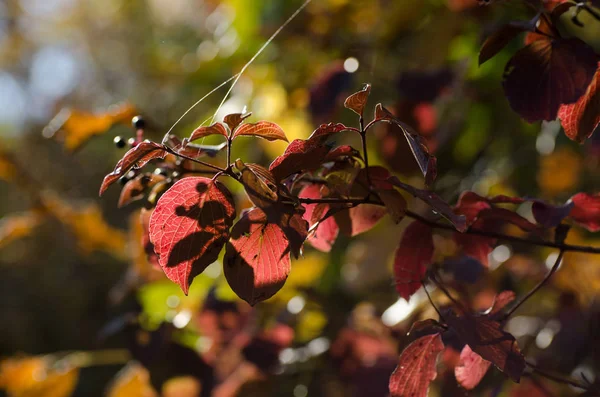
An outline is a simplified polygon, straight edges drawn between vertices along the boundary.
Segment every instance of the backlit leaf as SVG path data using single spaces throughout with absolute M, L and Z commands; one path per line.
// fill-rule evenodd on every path
M 368 204 L 360 204 L 360 205 L 338 212 L 334 215 L 335 220 L 339 227 L 341 232 L 349 236 L 355 236 L 371 229 L 387 214 L 386 208 L 378 205 Z
M 73 151 L 79 148 L 91 138 L 97 135 L 101 135 L 110 129 L 113 125 L 118 123 L 129 124 L 131 120 L 137 113 L 136 109 L 130 104 L 125 104 L 112 107 L 106 113 L 90 113 L 74 109 L 63 108 L 50 122 L 43 130 L 42 135 L 47 138 L 55 138 L 62 142 L 67 150 Z
M 470 346 L 466 344 L 461 352 L 459 364 L 455 368 L 455 375 L 456 379 L 461 386 L 467 390 L 471 390 L 476 387 L 487 372 L 492 363 L 484 359 L 478 354 L 471 350 Z
M 570 198 L 570 202 L 573 202 L 573 207 L 570 213 L 570 217 L 577 223 L 590 231 L 595 232 L 600 230 L 600 194 L 596 193 L 596 194 L 579 193 Z
M 453 312 L 449 312 L 443 316 L 450 327 L 455 330 L 460 340 L 469 345 L 472 350 L 478 354 L 484 359 L 493 363 L 496 367 L 507 375 L 514 381 L 518 383 L 525 369 L 525 360 L 518 347 L 515 338 L 510 334 L 502 330 L 502 328 L 499 322 L 491 320 L 489 316 L 485 315 L 476 316 L 468 314 L 458 317 Z
M 495 297 L 494 302 L 490 310 L 490 314 L 494 314 L 500 312 L 503 308 L 514 300 L 516 296 L 513 291 L 506 290 L 501 292 Z
M 255 208 L 245 213 L 232 229 L 230 239 L 227 245 L 224 261 L 224 274 L 230 286 L 237 295 L 251 305 L 255 304 L 271 297 L 283 287 L 291 268 L 289 243 L 283 231 L 277 224 L 267 223 L 267 217 L 262 210 Z
M 458 231 L 464 232 L 467 228 L 465 215 L 456 215 L 448 204 L 436 194 L 430 191 L 419 189 L 402 182 L 396 177 L 392 176 L 387 180 L 392 184 L 406 191 L 430 205 L 434 210 L 452 223 Z
M 600 66 L 596 72 L 592 81 L 588 87 L 584 95 L 579 98 L 575 103 L 562 105 L 559 110 L 558 115 L 566 135 L 573 140 L 582 143 L 591 136 L 594 131 L 600 124 Z
M 236 114 L 230 114 L 225 116 L 224 119 L 224 123 L 229 127 L 230 131 L 234 131 L 245 119 L 251 116 L 251 113 L 244 114 L 238 113 L 234 113 Z
M 273 183 L 268 183 L 272 178 L 269 171 L 256 164 L 252 164 L 252 168 L 244 164 L 242 160 L 238 159 L 235 163 L 236 168 L 241 172 L 241 178 L 240 180 L 244 187 L 247 194 L 254 205 L 264 210 L 275 205 L 278 199 L 276 188 Z
M 313 220 L 313 214 L 315 214 L 318 205 L 321 207 L 319 211 L 323 216 L 328 210 L 330 206 L 326 204 L 302 204 L 305 208 L 304 219 L 308 221 L 311 227 L 318 221 L 319 223 L 315 231 L 308 237 L 307 242 L 317 249 L 324 252 L 329 252 L 338 235 L 339 228 L 333 217 L 329 217 L 322 222 L 320 216 L 317 216 L 317 220 Z M 319 199 L 322 198 L 320 191 L 320 185 L 314 184 L 306 186 L 299 194 L 298 197 L 303 198 Z
M 400 296 L 408 301 L 413 294 L 421 288 L 421 281 L 425 275 L 428 266 L 432 261 L 434 249 L 433 242 L 432 231 L 431 227 L 418 221 L 414 221 L 405 230 L 402 238 L 395 254 L 394 265 L 394 276 L 396 289 Z
M 554 120 L 561 105 L 576 102 L 586 91 L 597 69 L 597 56 L 589 46 L 579 39 L 553 39 L 545 37 L 530 44 L 518 51 L 508 63 L 505 69 L 503 83 L 504 90 L 511 106 L 521 117 L 530 122 L 541 120 Z
M 271 141 L 278 140 L 282 140 L 288 142 L 288 140 L 283 130 L 276 124 L 271 122 L 263 121 L 259 121 L 261 122 L 250 124 L 243 124 L 236 129 L 233 134 L 234 139 L 239 136 L 255 136 Z
M 229 235 L 229 230 L 235 217 L 234 201 L 230 193 L 223 185 L 208 178 L 200 177 L 188 177 L 178 181 L 166 192 L 162 196 L 158 202 L 150 220 L 150 239 L 159 258 L 160 265 L 167 277 L 178 284 L 186 294 L 194 277 L 202 272 L 205 268 L 216 260 Z
M 149 188 L 151 188 L 157 184 L 164 181 L 166 179 L 163 175 L 151 173 L 145 173 L 137 176 L 133 179 L 129 181 L 124 185 L 119 198 L 118 205 L 119 208 L 144 197 L 144 191 Z
M 204 127 L 201 126 L 195 129 L 192 133 L 189 138 L 189 142 L 191 142 L 204 137 L 212 135 L 221 135 L 227 138 L 228 136 L 228 132 L 225 126 L 221 123 L 218 122 L 210 126 Z
M 322 124 L 309 136 L 309 140 L 314 139 L 326 139 L 331 135 L 348 129 L 349 128 L 340 123 L 331 123 L 327 124 Z
M 428 393 L 429 385 L 437 377 L 436 364 L 438 355 L 443 351 L 444 347 L 440 333 L 430 335 L 424 336 L 414 341 L 406 347 L 400 356 L 398 365 L 390 377 L 389 389 L 392 397 L 426 397 Z
M 153 159 L 163 158 L 166 156 L 166 152 L 163 146 L 157 143 L 145 140 L 128 151 L 124 156 L 117 164 L 112 172 L 106 175 L 102 183 L 99 194 L 102 195 L 110 185 L 116 181 L 122 176 L 126 174 L 131 168 L 140 168 Z
M 296 139 L 290 143 L 283 154 L 275 159 L 271 164 L 269 169 L 274 176 L 276 180 L 280 181 L 288 176 L 298 172 L 317 169 L 321 164 L 330 150 L 328 146 L 322 144 L 315 140 L 306 140 Z
M 368 83 L 362 90 L 349 96 L 345 101 L 344 104 L 345 107 L 353 111 L 362 117 L 363 113 L 365 107 L 370 93 L 371 87 Z

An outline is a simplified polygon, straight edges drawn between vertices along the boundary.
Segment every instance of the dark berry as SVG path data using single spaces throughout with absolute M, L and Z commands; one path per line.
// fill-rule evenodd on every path
M 113 140 L 114 144 L 118 147 L 116 148 L 124 148 L 126 143 L 126 141 L 120 136 L 116 136 Z
M 142 116 L 138 115 L 138 116 L 133 117 L 132 122 L 132 126 L 136 129 L 144 129 L 146 125 L 145 121 Z

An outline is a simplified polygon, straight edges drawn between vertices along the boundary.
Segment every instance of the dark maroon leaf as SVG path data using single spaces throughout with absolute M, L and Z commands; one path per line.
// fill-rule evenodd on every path
M 271 164 L 269 168 L 275 179 L 279 181 L 295 173 L 317 169 L 323 162 L 330 149 L 328 146 L 320 144 L 317 140 L 306 140 L 296 139 L 288 146 L 283 154 L 275 159 Z
M 156 184 L 165 180 L 165 176 L 149 173 L 141 174 L 129 181 L 124 185 L 119 198 L 118 207 L 120 208 L 132 202 L 140 199 L 144 197 L 144 191 L 156 185 Z
M 492 320 L 486 315 L 475 316 L 467 314 L 458 318 L 454 313 L 449 311 L 444 317 L 450 327 L 456 331 L 458 337 L 472 349 L 476 353 L 484 359 L 493 363 L 496 367 L 507 375 L 514 381 L 518 383 L 525 369 L 525 360 L 518 347 L 515 338 L 510 334 L 502 330 L 500 323 Z
M 283 130 L 277 124 L 270 122 L 265 121 L 261 121 L 257 123 L 247 124 L 243 124 L 236 129 L 233 134 L 233 139 L 239 136 L 254 136 L 262 138 L 270 141 L 281 140 L 288 142 L 287 138 Z
M 157 143 L 148 141 L 147 140 L 140 143 L 128 151 L 120 161 L 116 165 L 114 170 L 105 176 L 98 195 L 102 195 L 110 185 L 116 181 L 122 176 L 126 174 L 131 168 L 140 168 L 153 159 L 163 158 L 166 156 L 166 152 L 163 146 Z
M 343 106 L 353 111 L 362 117 L 364 109 L 366 105 L 370 92 L 371 88 L 370 84 L 366 84 L 364 88 L 360 91 L 351 95 L 346 99 Z
M 430 205 L 434 210 L 452 223 L 458 231 L 464 232 L 467 228 L 465 217 L 464 215 L 456 215 L 447 203 L 436 194 L 430 191 L 422 190 L 401 182 L 397 177 L 393 176 L 387 179 L 392 184 L 406 191 Z
M 331 150 L 326 156 L 323 161 L 325 162 L 329 161 L 333 161 L 338 159 L 342 157 L 346 157 L 361 158 L 360 152 L 348 145 L 341 145 Z
M 289 274 L 291 268 L 289 243 L 283 231 L 278 225 L 267 222 L 267 216 L 262 210 L 255 208 L 245 213 L 232 229 L 230 239 L 227 245 L 224 261 L 224 274 L 229 284 L 235 293 L 251 305 L 255 304 L 269 298 L 282 288 Z
M 400 296 L 408 301 L 413 294 L 421 288 L 421 280 L 424 278 L 427 267 L 432 261 L 434 249 L 433 242 L 432 231 L 431 227 L 418 221 L 414 221 L 405 230 L 395 255 L 394 266 L 394 273 L 396 289 Z
M 178 181 L 160 198 L 152 215 L 149 228 L 151 241 L 159 258 L 159 262 L 167 277 L 178 284 L 186 294 L 194 277 L 202 272 L 205 268 L 216 260 L 229 235 L 229 230 L 235 217 L 235 211 L 234 202 L 230 192 L 223 185 L 208 178 L 200 177 L 188 177 Z
M 503 87 L 511 107 L 525 119 L 530 122 L 541 120 L 554 120 L 561 105 L 576 102 L 586 91 L 595 73 L 598 61 L 595 52 L 586 44 L 577 38 L 565 39 L 543 37 L 535 41 L 518 51 L 508 63 L 504 72 Z
M 309 140 L 322 139 L 327 139 L 333 134 L 347 130 L 349 128 L 340 123 L 330 123 L 328 124 L 322 124 L 310 135 Z
M 540 200 L 535 200 L 532 205 L 532 212 L 537 223 L 546 228 L 550 228 L 558 226 L 570 213 L 574 205 L 571 201 L 561 206 L 554 206 L 546 203 Z
M 495 56 L 499 52 L 512 40 L 519 34 L 529 30 L 533 30 L 535 26 L 530 23 L 517 22 L 513 21 L 501 27 L 489 36 L 482 45 L 479 55 L 479 65 L 481 65 L 488 60 Z
M 595 232 L 600 230 L 600 194 L 597 193 L 593 195 L 585 193 L 579 193 L 570 198 L 570 202 L 573 202 L 573 207 L 570 213 L 570 218 L 580 225 L 590 231 Z
M 416 340 L 405 348 L 400 357 L 398 365 L 390 378 L 390 382 L 389 386 L 391 397 L 427 397 L 429 385 L 437 376 L 436 365 L 437 357 L 444 350 L 444 345 L 440 333 L 430 335 L 424 336 Z

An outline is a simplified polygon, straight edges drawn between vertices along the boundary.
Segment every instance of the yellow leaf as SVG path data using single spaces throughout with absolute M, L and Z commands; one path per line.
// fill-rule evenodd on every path
M 25 212 L 13 214 L 6 217 L 0 221 L 0 249 L 3 248 L 12 242 L 16 240 L 30 235 L 36 227 L 40 224 L 44 217 L 43 212 L 38 210 L 33 210 Z
M 137 112 L 135 108 L 130 104 L 125 103 L 120 105 L 114 105 L 109 108 L 107 112 L 99 113 L 90 113 L 74 109 L 62 109 L 43 130 L 43 136 L 47 138 L 55 138 L 64 143 L 65 148 L 73 152 L 94 136 L 103 134 L 115 124 L 120 123 L 128 123 Z
M 72 393 L 77 383 L 79 370 L 75 368 L 60 369 L 51 367 L 51 361 L 42 357 L 13 358 L 2 361 L 0 365 L 0 388 L 5 389 L 9 397 L 69 397 Z
M 134 362 L 131 362 L 118 373 L 106 393 L 107 397 L 158 397 L 158 395 L 151 385 L 149 373 L 144 367 L 139 364 Z

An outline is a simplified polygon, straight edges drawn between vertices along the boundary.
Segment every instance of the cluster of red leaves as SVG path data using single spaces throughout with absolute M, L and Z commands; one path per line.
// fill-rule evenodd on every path
M 571 2 L 557 1 L 544 4 L 549 11 L 537 15 L 531 21 L 513 21 L 503 26 L 487 38 L 481 49 L 479 60 L 481 64 L 493 57 L 514 38 L 521 33 L 526 32 L 525 46 L 514 55 L 505 67 L 503 85 L 506 96 L 512 108 L 527 121 L 553 120 L 559 117 L 566 134 L 571 139 L 581 143 L 590 137 L 600 122 L 600 97 L 598 93 L 599 57 L 589 45 L 577 38 L 566 38 L 561 35 L 558 28 L 560 16 L 576 5 Z

